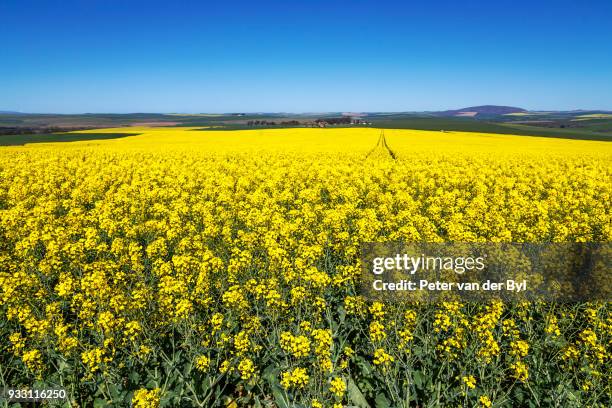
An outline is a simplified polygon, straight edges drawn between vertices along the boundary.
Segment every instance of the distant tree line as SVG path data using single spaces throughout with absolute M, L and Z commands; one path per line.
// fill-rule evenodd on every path
M 258 120 L 251 120 L 247 122 L 248 127 L 249 126 L 274 126 L 278 125 L 285 126 L 298 126 L 304 124 L 306 124 L 296 120 L 283 121 L 279 122 L 274 121 Z
M 16 135 L 39 134 L 44 134 L 65 132 L 81 130 L 88 130 L 95 129 L 95 127 L 0 127 L 0 135 Z
M 251 120 L 247 122 L 248 127 L 249 126 L 275 126 L 277 123 L 273 121 L 259 120 Z
M 353 123 L 351 117 L 347 116 L 343 116 L 343 117 L 332 118 L 316 119 L 315 122 L 317 123 L 321 123 L 323 122 L 331 125 L 344 124 L 349 124 Z
M 321 118 L 316 119 L 313 121 L 304 121 L 292 120 L 276 122 L 277 121 L 259 120 L 249 120 L 247 123 L 248 126 L 274 126 L 278 125 L 283 126 L 325 126 L 329 125 L 350 124 L 357 124 L 351 117 L 345 116 L 343 117 Z

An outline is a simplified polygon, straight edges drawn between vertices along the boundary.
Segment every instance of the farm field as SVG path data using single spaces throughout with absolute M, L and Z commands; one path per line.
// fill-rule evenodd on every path
M 15 146 L 36 143 L 72 142 L 86 140 L 109 139 L 117 138 L 136 135 L 138 133 L 127 133 L 122 133 L 90 133 L 67 132 L 61 133 L 42 134 L 14 135 L 6 135 L 0 136 L 0 146 Z
M 609 242 L 612 238 L 612 146 L 611 142 L 479 133 L 375 128 L 208 131 L 188 127 L 166 128 L 129 127 L 137 135 L 107 139 L 98 135 L 124 133 L 126 128 L 92 129 L 93 140 L 0 146 L 0 386 L 65 387 L 71 406 L 198 407 L 348 407 L 519 406 L 608 407 L 612 402 L 610 378 L 612 319 L 609 303 L 417 303 L 371 302 L 357 290 L 360 277 L 359 250 L 362 242 Z
M 313 127 L 317 121 L 328 121 L 331 128 L 346 127 L 358 128 L 365 127 L 400 129 L 487 133 L 605 141 L 612 141 L 612 118 L 610 114 L 596 111 L 592 113 L 576 112 L 525 112 L 506 114 L 484 114 L 484 116 L 468 117 L 446 116 L 441 112 L 387 113 L 363 113 L 353 118 L 366 122 L 361 124 L 332 123 L 336 120 L 350 117 L 340 112 L 315 114 L 283 114 L 279 113 L 257 114 L 94 114 L 69 115 L 5 113 L 0 111 L 0 146 L 39 142 L 72 141 L 101 138 L 92 131 L 102 128 L 114 128 L 114 138 L 132 134 L 134 127 L 171 127 L 202 128 L 220 130 L 279 129 Z M 88 138 L 82 130 L 89 132 Z
M 476 120 L 469 118 L 428 117 L 408 116 L 397 115 L 389 118 L 383 117 L 371 119 L 374 127 L 396 129 L 400 128 L 430 130 L 437 131 L 442 130 L 462 132 L 475 132 L 559 138 L 608 141 L 612 139 L 610 132 L 612 128 L 612 123 L 609 118 L 601 117 L 589 117 L 574 121 L 566 120 L 567 122 L 554 118 L 560 123 L 580 123 L 582 127 L 562 128 L 553 125 L 555 121 L 542 120 L 552 127 L 537 126 L 532 122 L 515 123 L 507 118 L 512 118 L 517 116 L 507 116 L 505 121 L 499 121 Z M 548 117 L 535 116 L 536 119 L 548 119 Z

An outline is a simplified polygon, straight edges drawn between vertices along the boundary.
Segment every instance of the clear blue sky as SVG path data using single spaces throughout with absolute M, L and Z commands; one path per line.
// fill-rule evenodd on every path
M 284 112 L 436 110 L 480 104 L 516 105 L 530 109 L 612 109 L 612 0 L 508 1 L 504 0 L 460 1 L 273 1 L 160 1 L 102 0 L 60 1 L 0 0 L 0 110 L 70 113 L 91 112 Z

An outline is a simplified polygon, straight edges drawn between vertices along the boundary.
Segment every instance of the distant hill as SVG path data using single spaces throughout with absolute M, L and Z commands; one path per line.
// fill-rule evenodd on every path
M 10 111 L 4 111 L 0 110 L 0 114 L 11 115 L 20 115 L 24 114 L 22 112 Z
M 514 113 L 523 113 L 528 111 L 521 108 L 508 106 L 486 105 L 469 107 L 460 109 L 435 112 L 435 115 L 440 116 L 470 117 L 485 116 L 493 116 L 504 115 Z

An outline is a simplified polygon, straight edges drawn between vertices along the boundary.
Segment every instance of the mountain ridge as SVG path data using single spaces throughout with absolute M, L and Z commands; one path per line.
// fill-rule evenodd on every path
M 441 116 L 450 116 L 469 117 L 499 115 L 504 115 L 514 113 L 524 113 L 529 112 L 525 109 L 518 107 L 495 105 L 482 105 L 478 106 L 474 106 L 458 109 L 435 112 L 436 115 Z

